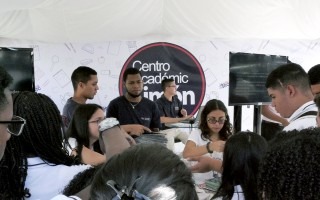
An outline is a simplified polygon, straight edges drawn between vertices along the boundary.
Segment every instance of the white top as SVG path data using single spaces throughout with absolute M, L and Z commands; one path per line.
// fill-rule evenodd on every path
M 234 185 L 234 192 L 231 200 L 245 200 L 244 195 L 242 189 L 240 185 L 236 185 L 235 187 Z M 216 200 L 222 200 L 222 197 L 216 197 L 218 198 L 213 198 Z
M 201 137 L 201 130 L 199 129 L 194 129 L 190 134 L 188 140 L 193 141 L 196 145 L 197 146 L 202 146 L 207 144 L 210 140 L 206 139 L 203 140 Z M 221 174 L 215 171 L 210 171 L 212 172 L 200 173 L 193 173 L 195 181 L 197 184 L 202 183 L 207 179 L 209 179 L 213 177 L 215 175 L 219 177 L 221 177 Z M 214 152 L 211 154 L 207 153 L 203 155 L 205 156 L 209 156 L 215 159 L 222 160 L 223 160 L 223 152 L 212 151 Z
M 317 112 L 318 110 L 314 102 L 312 101 L 310 101 L 304 104 L 295 111 L 288 120 L 289 121 L 289 125 L 283 128 L 285 129 L 282 130 L 287 131 L 296 129 L 299 130 L 304 129 L 310 127 L 315 127 L 317 126 L 316 119 L 316 115 L 309 115 L 298 118 L 300 116 L 305 113 L 311 111 L 315 111 Z
M 68 197 L 64 195 L 58 195 L 51 199 L 52 200 L 80 200 L 82 199 L 76 196 L 72 196 Z
M 234 185 L 234 192 L 233 196 L 231 200 L 245 200 L 242 189 L 240 185 L 236 185 L 235 187 Z
M 50 199 L 62 192 L 66 185 L 68 185 L 75 175 L 91 167 L 90 165 L 77 165 L 71 166 L 48 164 L 46 163 L 38 157 L 33 158 L 28 158 L 28 168 L 27 173 L 28 173 L 25 184 L 25 187 L 30 190 L 31 197 L 25 199 L 36 200 L 41 200 Z
M 197 146 L 201 146 L 205 145 L 209 142 L 211 141 L 208 139 L 204 139 L 204 141 L 201 137 L 201 131 L 200 129 L 196 129 L 191 132 L 189 137 L 188 140 L 193 141 L 196 145 Z M 211 154 L 208 153 L 204 155 L 211 156 L 213 158 L 220 160 L 223 160 L 223 152 L 212 151 L 214 152 Z

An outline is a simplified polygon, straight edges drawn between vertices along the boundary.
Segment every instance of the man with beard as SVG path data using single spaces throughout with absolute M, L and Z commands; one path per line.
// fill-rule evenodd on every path
M 123 77 L 124 86 L 126 90 L 125 94 L 112 100 L 109 105 L 107 111 L 107 117 L 113 117 L 117 118 L 122 128 L 133 137 L 137 137 L 145 133 L 153 131 L 158 132 L 161 126 L 160 119 L 160 114 L 156 103 L 146 98 L 141 96 L 143 88 L 143 84 L 141 72 L 135 68 L 129 68 L 125 70 Z
M 62 115 L 65 126 L 68 127 L 71 120 L 74 112 L 78 106 L 78 105 L 86 103 L 87 99 L 93 99 L 97 92 L 99 88 L 97 84 L 98 83 L 97 72 L 93 69 L 89 67 L 85 66 L 80 66 L 74 70 L 71 76 L 71 79 L 74 90 L 74 94 L 73 97 L 69 98 L 66 103 L 63 109 L 63 115 Z

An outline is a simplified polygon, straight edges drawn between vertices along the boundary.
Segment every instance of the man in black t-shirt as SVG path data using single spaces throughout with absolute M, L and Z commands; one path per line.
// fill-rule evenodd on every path
M 161 125 L 160 120 L 160 116 L 158 108 L 156 103 L 146 98 L 141 96 L 142 91 L 143 87 L 143 83 L 141 73 L 138 69 L 134 68 L 129 68 L 124 72 L 123 79 L 126 90 L 126 93 L 122 96 L 116 98 L 111 101 L 107 109 L 107 117 L 113 117 L 117 118 L 119 122 L 121 127 L 128 133 L 132 136 L 136 137 L 141 135 L 147 132 L 159 132 Z

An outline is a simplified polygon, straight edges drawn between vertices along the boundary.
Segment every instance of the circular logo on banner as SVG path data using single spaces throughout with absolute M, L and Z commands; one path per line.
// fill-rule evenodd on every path
M 187 50 L 177 45 L 169 43 L 160 42 L 156 43 L 152 43 L 142 47 L 133 53 L 127 60 L 122 68 L 119 80 L 119 92 L 122 96 L 126 91 L 123 85 L 123 74 L 126 69 L 131 67 L 139 69 L 141 72 L 144 85 L 142 95 L 150 100 L 154 101 L 161 97 L 163 93 L 161 86 L 162 79 L 167 78 L 173 78 L 177 86 L 177 95 L 186 110 L 191 114 L 195 114 L 201 105 L 205 94 L 206 83 L 204 73 L 200 64 L 196 58 Z

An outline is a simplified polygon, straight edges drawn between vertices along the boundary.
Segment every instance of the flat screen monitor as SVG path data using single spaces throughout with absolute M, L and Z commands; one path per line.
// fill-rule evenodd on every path
M 7 72 L 13 77 L 13 83 L 10 87 L 11 90 L 16 91 L 35 91 L 34 76 L 34 62 L 33 49 L 31 48 L 16 48 L 0 47 L 0 66 L 1 66 L 8 71 Z
M 229 55 L 229 106 L 240 105 L 259 105 L 268 104 L 272 101 L 268 95 L 266 87 L 265 89 L 265 84 L 267 77 L 271 71 L 281 65 L 288 63 L 288 57 L 279 55 L 269 55 L 249 53 L 235 52 L 230 52 Z

